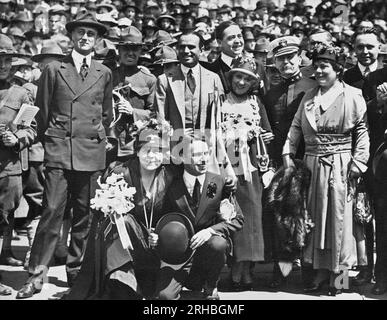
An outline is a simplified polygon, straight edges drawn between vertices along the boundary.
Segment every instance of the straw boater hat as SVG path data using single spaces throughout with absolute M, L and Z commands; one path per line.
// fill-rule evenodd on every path
M 52 57 L 60 59 L 64 57 L 66 57 L 65 56 L 62 51 L 62 50 L 56 42 L 52 41 L 47 41 L 42 48 L 40 54 L 35 55 L 31 57 L 31 60 L 35 62 L 39 62 L 43 60 L 44 58 L 48 57 Z
M 81 26 L 86 26 L 95 28 L 98 32 L 100 36 L 101 35 L 105 34 L 107 30 L 106 26 L 101 23 L 97 22 L 95 15 L 89 12 L 85 9 L 78 12 L 74 20 L 67 23 L 66 25 L 66 29 L 70 34 L 76 27 Z

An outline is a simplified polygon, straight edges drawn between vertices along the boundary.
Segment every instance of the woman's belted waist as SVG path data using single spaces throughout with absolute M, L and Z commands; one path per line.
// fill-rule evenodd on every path
M 310 139 L 305 139 L 305 154 L 312 155 L 317 155 L 322 156 L 334 153 L 344 153 L 351 152 L 352 148 L 352 136 L 347 134 L 317 134 Z

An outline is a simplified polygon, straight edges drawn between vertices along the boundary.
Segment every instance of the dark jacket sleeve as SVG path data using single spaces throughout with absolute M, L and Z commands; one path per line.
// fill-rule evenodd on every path
M 54 66 L 52 64 L 48 64 L 43 71 L 40 77 L 38 87 L 36 99 L 36 105 L 40 108 L 36 118 L 37 122 L 37 130 L 38 140 L 44 141 L 44 134 L 48 126 L 50 105 L 51 105 L 53 92 L 54 91 L 56 78 Z

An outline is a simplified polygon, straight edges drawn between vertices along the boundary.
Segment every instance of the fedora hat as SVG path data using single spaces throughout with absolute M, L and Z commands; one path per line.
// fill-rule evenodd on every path
M 31 60 L 35 62 L 39 62 L 45 58 L 48 57 L 52 57 L 60 59 L 61 58 L 65 57 L 65 56 L 62 51 L 62 50 L 56 42 L 52 41 L 47 41 L 42 48 L 40 54 L 35 55 L 31 57 Z
M 161 217 L 156 226 L 155 232 L 159 237 L 158 245 L 156 249 L 161 261 L 171 265 L 178 265 L 183 264 L 191 258 L 194 252 L 190 247 L 190 240 L 195 233 L 194 228 L 190 220 L 183 214 L 175 212 L 171 212 Z
M 179 62 L 176 51 L 172 48 L 168 46 L 161 46 L 155 54 L 154 62 L 153 65 L 162 65 L 170 63 L 177 63 Z
M 9 19 L 5 13 L 1 13 L 0 16 L 0 23 L 2 23 L 2 27 L 4 27 L 8 26 L 10 22 Z
M 67 23 L 65 27 L 68 32 L 71 33 L 76 27 L 81 26 L 86 26 L 95 28 L 98 32 L 100 36 L 101 35 L 105 34 L 107 30 L 106 26 L 101 23 L 99 23 L 96 19 L 95 15 L 85 9 L 84 10 L 80 10 L 77 14 L 74 20 Z
M 19 53 L 14 49 L 12 40 L 6 35 L 0 33 L 0 56 L 11 56 L 12 58 L 25 57 L 27 56 Z
M 119 43 L 118 42 L 118 46 L 136 46 L 143 45 L 142 37 L 142 33 L 135 27 L 134 26 L 130 26 L 125 29 L 125 34 L 121 34 L 121 39 Z
M 103 13 L 101 14 L 96 14 L 96 17 L 97 21 L 105 25 L 109 26 L 109 28 L 113 27 L 118 26 L 118 21 L 112 17 L 113 16 L 109 13 Z

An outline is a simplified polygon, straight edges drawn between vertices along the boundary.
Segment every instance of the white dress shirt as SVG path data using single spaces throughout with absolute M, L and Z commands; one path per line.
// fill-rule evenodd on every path
M 378 66 L 378 62 L 376 60 L 374 63 L 368 66 L 370 70 L 370 72 L 373 72 L 377 70 Z M 362 75 L 364 75 L 365 69 L 366 71 L 367 66 L 363 66 L 362 64 L 358 63 L 358 66 L 360 70 Z
M 195 80 L 196 86 L 198 86 L 200 81 L 200 73 L 199 64 L 196 64 L 194 67 L 190 68 L 187 67 L 181 64 L 181 69 L 184 75 L 185 79 L 187 79 L 187 75 L 190 69 L 192 69 L 192 73 Z
M 225 54 L 222 51 L 221 55 L 221 59 L 224 63 L 230 67 L 231 67 L 232 62 L 234 58 Z
M 184 181 L 188 191 L 191 196 L 193 195 L 194 188 L 196 180 L 197 179 L 199 180 L 200 186 L 200 191 L 202 192 L 205 179 L 205 174 L 200 175 L 198 176 L 194 176 L 189 173 L 185 170 L 183 176 Z
M 89 55 L 85 56 L 79 53 L 75 50 L 72 50 L 71 56 L 72 56 L 74 63 L 75 66 L 78 73 L 80 72 L 81 67 L 83 63 L 83 59 L 86 58 L 86 62 L 89 68 L 90 68 L 91 64 L 92 54 L 90 53 Z

